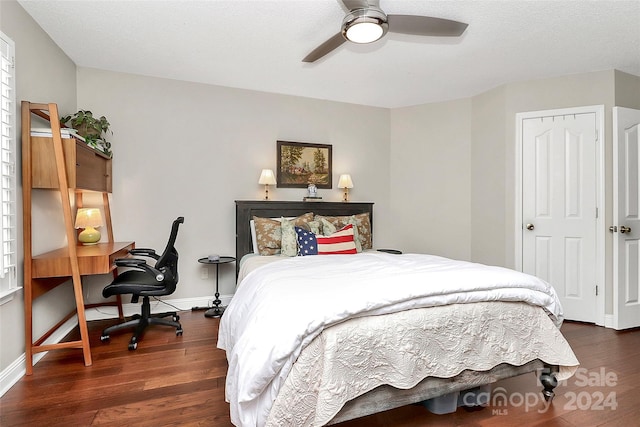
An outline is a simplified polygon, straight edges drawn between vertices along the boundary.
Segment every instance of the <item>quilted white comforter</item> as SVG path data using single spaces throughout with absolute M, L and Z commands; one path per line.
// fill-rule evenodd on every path
M 500 267 L 493 267 L 434 256 L 413 254 L 393 255 L 377 252 L 365 252 L 355 255 L 336 255 L 290 258 L 266 265 L 248 274 L 242 282 L 221 320 L 217 347 L 226 350 L 229 366 L 226 385 L 226 397 L 230 404 L 232 422 L 239 426 L 264 426 L 270 409 L 294 362 L 302 350 L 327 327 L 354 317 L 393 313 L 409 309 L 486 301 L 516 301 L 542 307 L 552 316 L 558 327 L 562 320 L 562 310 L 554 290 L 548 283 L 529 275 Z
M 485 372 L 504 363 L 519 367 L 537 359 L 560 368 L 555 378 L 561 381 L 574 374 L 579 364 L 567 341 L 545 312 L 538 307 L 518 302 L 480 302 L 469 304 L 456 304 L 403 311 L 384 315 L 361 317 L 348 320 L 326 329 L 301 352 L 280 389 L 269 413 L 266 427 L 314 427 L 327 425 L 346 403 L 382 385 L 389 385 L 397 389 L 410 389 L 427 377 L 452 378 L 466 370 Z M 532 391 L 541 391 L 535 374 L 529 382 Z M 496 380 L 487 374 L 487 383 Z

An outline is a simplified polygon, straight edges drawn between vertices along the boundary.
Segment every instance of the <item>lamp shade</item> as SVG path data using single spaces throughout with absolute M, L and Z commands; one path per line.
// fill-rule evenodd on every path
M 97 227 L 102 225 L 102 218 L 100 209 L 94 208 L 80 208 L 77 212 L 75 224 L 76 229 L 91 227 Z
M 340 175 L 338 183 L 338 188 L 353 188 L 353 183 L 350 174 L 342 174 L 344 175 Z
M 98 227 L 102 225 L 102 220 L 101 211 L 96 208 L 80 208 L 77 212 L 75 224 L 75 228 L 78 229 L 82 228 L 84 230 L 78 234 L 78 241 L 84 245 L 92 245 L 98 243 L 101 237 L 101 233 L 93 227 Z
M 267 185 L 275 185 L 276 183 L 276 179 L 273 170 L 269 169 L 263 169 L 260 176 L 258 183 L 260 184 Z

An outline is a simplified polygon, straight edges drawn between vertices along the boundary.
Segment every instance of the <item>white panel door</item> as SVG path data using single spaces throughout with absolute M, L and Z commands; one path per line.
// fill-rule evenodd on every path
M 621 107 L 613 107 L 614 154 L 614 220 L 617 224 L 613 226 L 614 239 L 614 329 L 622 329 L 640 326 L 640 276 L 639 272 L 640 256 L 640 172 L 639 168 L 640 156 L 640 111 Z
M 522 265 L 523 271 L 541 278 L 554 286 L 560 298 L 566 319 L 590 322 L 596 322 L 596 149 L 597 136 L 595 113 L 586 113 L 524 119 L 522 125 L 522 251 Z

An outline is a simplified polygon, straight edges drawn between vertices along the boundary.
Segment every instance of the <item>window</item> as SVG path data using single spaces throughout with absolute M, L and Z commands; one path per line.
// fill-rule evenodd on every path
M 15 98 L 15 65 L 14 42 L 0 31 L 1 68 L 0 88 L 1 130 L 0 155 L 0 304 L 9 300 L 17 287 L 17 256 L 16 252 L 17 244 L 16 187 L 16 118 L 17 110 Z

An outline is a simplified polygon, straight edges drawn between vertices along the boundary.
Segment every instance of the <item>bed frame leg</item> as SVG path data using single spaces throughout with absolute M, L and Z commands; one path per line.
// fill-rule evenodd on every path
M 546 366 L 542 370 L 540 376 L 540 381 L 544 388 L 542 392 L 545 401 L 550 402 L 552 401 L 555 395 L 554 388 L 558 385 L 558 381 L 555 374 L 559 371 L 557 366 Z

